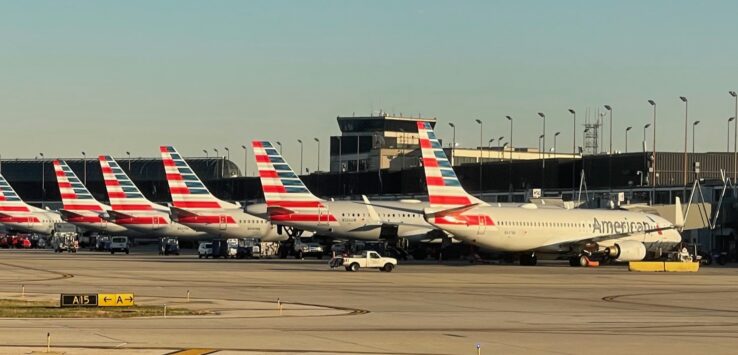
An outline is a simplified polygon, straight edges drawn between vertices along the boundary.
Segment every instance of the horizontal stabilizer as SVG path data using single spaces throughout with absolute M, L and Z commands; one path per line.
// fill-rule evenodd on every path
M 267 207 L 267 213 L 269 216 L 282 215 L 288 215 L 293 214 L 296 212 L 294 211 L 283 207 L 277 206 L 269 206 L 271 207 Z
M 472 203 L 474 204 L 463 205 L 465 206 L 451 208 L 438 211 L 434 211 L 431 209 L 426 209 L 425 214 L 426 218 L 439 218 L 451 216 L 456 216 L 461 214 L 479 205 L 479 203 Z
M 175 207 L 171 206 L 170 209 L 172 213 L 173 216 L 178 217 L 195 217 L 199 216 L 198 214 L 183 208 Z

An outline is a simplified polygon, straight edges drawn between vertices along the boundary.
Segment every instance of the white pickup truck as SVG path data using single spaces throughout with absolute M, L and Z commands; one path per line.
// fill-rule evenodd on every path
M 361 268 L 375 268 L 385 272 L 390 272 L 397 266 L 397 261 L 395 258 L 383 257 L 375 251 L 363 251 L 361 255 L 356 255 L 348 257 L 335 257 L 330 262 L 330 267 L 335 268 L 341 266 L 345 267 L 346 271 L 357 271 Z

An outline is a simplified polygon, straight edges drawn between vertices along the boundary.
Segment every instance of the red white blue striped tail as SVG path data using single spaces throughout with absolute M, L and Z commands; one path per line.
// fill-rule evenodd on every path
M 113 211 L 152 211 L 162 206 L 158 206 L 151 202 L 145 197 L 120 166 L 111 156 L 101 155 L 99 159 L 107 192 Z
M 100 213 L 109 209 L 109 207 L 97 201 L 82 182 L 67 164 L 64 160 L 54 160 L 54 165 L 55 173 L 59 188 L 64 210 L 84 214 L 84 212 L 92 212 L 96 216 Z
M 284 159 L 271 142 L 255 140 L 252 145 L 263 191 L 271 219 L 275 221 L 326 222 L 332 222 L 336 221 L 335 217 L 327 212 L 324 201 L 312 194 Z
M 0 175 L 0 213 L 5 212 L 29 212 L 33 209 L 30 205 L 26 204 L 17 194 L 12 187 L 2 175 Z
M 417 126 L 419 135 L 427 187 L 428 188 L 429 202 L 431 207 L 440 207 L 451 208 L 473 204 L 483 204 L 483 202 L 467 193 L 463 188 L 443 150 L 441 145 L 435 134 L 430 122 L 417 122 Z
M 182 157 L 172 146 L 161 146 L 160 150 L 170 191 L 173 206 L 182 209 L 208 210 L 229 209 L 238 209 L 239 206 L 216 198 L 207 188 Z

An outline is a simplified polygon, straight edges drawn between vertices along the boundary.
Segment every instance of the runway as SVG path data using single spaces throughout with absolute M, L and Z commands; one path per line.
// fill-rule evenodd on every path
M 138 303 L 211 309 L 219 315 L 125 319 L 0 319 L 0 353 L 16 354 L 45 349 L 47 332 L 52 334 L 52 349 L 68 353 L 161 354 L 194 353 L 421 354 L 476 354 L 478 343 L 482 354 L 534 354 L 635 353 L 668 354 L 698 351 L 721 354 L 735 353 L 738 346 L 738 269 L 727 267 L 706 267 L 696 274 L 649 274 L 628 272 L 624 264 L 597 268 L 572 268 L 563 263 L 545 262 L 538 266 L 402 263 L 391 274 L 368 269 L 355 273 L 329 269 L 326 260 L 199 260 L 194 256 L 162 257 L 154 255 L 112 255 L 86 252 L 60 255 L 47 251 L 1 250 L 0 255 L 0 290 L 4 297 L 20 295 L 22 284 L 28 297 L 55 297 L 64 292 L 134 292 Z M 282 313 L 278 310 L 277 299 L 284 303 Z M 185 302 L 189 290 L 191 303 Z

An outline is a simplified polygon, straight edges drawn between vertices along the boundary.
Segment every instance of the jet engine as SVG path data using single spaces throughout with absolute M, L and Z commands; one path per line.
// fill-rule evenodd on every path
M 614 246 L 607 249 L 607 256 L 618 261 L 638 261 L 643 260 L 646 256 L 646 246 L 642 242 L 630 240 L 615 243 Z

